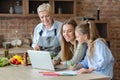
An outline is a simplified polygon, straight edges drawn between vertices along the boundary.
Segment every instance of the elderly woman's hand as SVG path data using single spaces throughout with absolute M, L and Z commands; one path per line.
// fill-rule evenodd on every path
M 40 50 L 40 49 L 39 45 L 36 45 L 34 49 L 35 50 Z

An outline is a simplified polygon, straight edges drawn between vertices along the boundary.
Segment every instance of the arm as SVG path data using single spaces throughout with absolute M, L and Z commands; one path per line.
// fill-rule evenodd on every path
M 41 49 L 39 47 L 39 45 L 37 45 L 39 38 L 39 30 L 37 25 L 34 30 L 34 35 L 32 44 L 32 48 L 36 50 L 37 50 Z
M 78 44 L 78 45 L 73 57 L 72 56 L 72 60 L 76 65 L 80 60 L 81 62 L 84 58 L 86 53 L 87 47 L 87 43 L 82 43 L 84 44 Z
M 78 62 L 83 60 L 86 54 L 87 47 L 87 43 L 82 43 L 84 44 L 78 44 L 77 48 L 74 54 L 74 55 L 71 60 L 68 61 L 69 64 L 71 61 L 75 64 L 79 63 Z
M 95 53 L 93 60 L 96 61 L 96 64 L 94 61 L 94 65 L 93 66 L 96 71 L 103 70 L 107 68 L 107 66 L 113 62 L 114 62 L 114 59 L 110 50 L 103 41 L 99 40 L 98 39 L 95 43 L 95 50 L 94 55 Z
M 84 59 L 85 60 L 83 60 L 77 64 L 76 63 L 73 67 L 69 66 L 72 68 L 69 69 L 74 70 L 78 70 L 82 68 L 84 68 L 88 69 L 88 59 L 87 54 Z
M 59 52 L 58 55 L 53 58 L 53 64 L 56 65 L 60 64 L 61 60 L 61 58 L 60 60 L 61 52 Z

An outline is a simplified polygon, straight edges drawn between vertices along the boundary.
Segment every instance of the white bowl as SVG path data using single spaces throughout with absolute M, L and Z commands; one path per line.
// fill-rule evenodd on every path
M 14 46 L 21 46 L 22 45 L 22 41 L 19 39 L 11 41 L 11 45 Z

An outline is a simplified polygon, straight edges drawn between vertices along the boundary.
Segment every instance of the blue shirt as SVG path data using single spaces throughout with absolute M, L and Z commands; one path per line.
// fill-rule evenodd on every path
M 114 59 L 110 50 L 102 40 L 101 41 L 99 37 L 95 42 L 94 47 L 94 52 L 92 58 L 89 59 L 88 54 L 89 53 L 87 50 L 87 53 L 83 61 L 78 64 L 82 64 L 84 68 L 93 68 L 96 69 L 92 72 L 94 73 L 98 73 L 103 75 L 110 76 L 112 80 L 113 74 L 114 60 Z
M 57 31 L 57 35 L 56 35 L 60 43 L 60 32 L 62 24 L 62 22 L 56 21 L 54 19 L 54 22 L 51 28 L 52 29 L 48 29 L 50 30 L 45 29 L 44 25 L 41 23 L 40 23 L 36 26 L 34 30 L 34 34 L 32 46 L 34 48 L 38 42 L 40 34 L 39 36 L 39 32 L 42 30 L 43 31 L 42 36 L 45 37 L 51 36 L 55 36 L 54 33 L 54 29 L 57 29 L 56 33 Z

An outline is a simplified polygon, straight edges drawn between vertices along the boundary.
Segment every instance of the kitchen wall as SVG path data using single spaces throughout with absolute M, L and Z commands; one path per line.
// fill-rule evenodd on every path
M 110 48 L 115 58 L 114 76 L 114 80 L 120 80 L 120 52 L 119 54 L 120 46 L 120 7 L 119 3 L 120 5 L 120 0 L 77 0 L 77 20 L 80 20 L 83 16 L 96 18 L 96 11 L 99 6 L 100 10 L 100 21 L 104 21 L 107 22 L 107 27 L 108 25 L 107 31 L 108 35 L 107 35 L 108 37 L 109 42 L 110 40 Z M 40 21 L 39 18 L 0 18 L 0 40 L 1 38 L 7 41 L 10 41 L 16 38 L 15 37 L 16 29 L 18 32 L 18 37 L 21 38 L 28 38 L 30 39 L 34 28 L 39 22 Z M 55 19 L 62 21 L 66 20 L 65 19 L 65 18 L 58 17 Z
M 120 5 L 120 0 L 78 0 L 77 8 L 77 12 L 78 14 L 76 15 L 91 17 L 96 17 L 96 11 L 98 6 L 100 9 L 100 20 L 105 21 L 107 21 L 108 27 L 108 38 L 110 42 L 110 47 L 113 54 L 115 58 L 114 76 L 114 79 L 112 80 L 120 80 L 120 51 L 119 53 L 120 49 L 120 7 L 119 3 Z
M 29 38 L 30 39 L 33 32 L 33 30 L 36 24 L 37 25 L 38 24 L 40 20 L 38 19 L 40 18 L 3 18 L 1 19 L 0 20 L 0 37 L 2 37 L 3 41 L 10 41 L 16 39 L 16 31 L 18 31 L 17 35 L 19 36 L 17 37 L 21 39 L 22 38 Z

